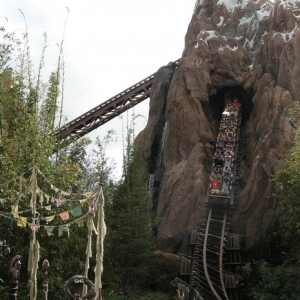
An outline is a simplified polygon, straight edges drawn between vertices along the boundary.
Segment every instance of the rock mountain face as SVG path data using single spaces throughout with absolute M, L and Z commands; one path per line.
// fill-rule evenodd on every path
M 242 104 L 245 130 L 243 162 L 243 171 L 239 183 L 240 189 L 232 222 L 232 232 L 245 234 L 246 249 L 256 246 L 264 239 L 270 229 L 278 203 L 274 195 L 275 189 L 272 178 L 281 164 L 283 155 L 290 145 L 293 138 L 293 127 L 288 118 L 287 108 L 293 105 L 293 101 L 300 99 L 300 2 L 289 0 L 278 0 L 273 2 L 264 0 L 198 0 L 185 39 L 185 48 L 178 68 L 173 75 L 176 66 L 172 63 L 158 71 L 151 93 L 149 118 L 147 126 L 139 135 L 136 142 L 150 177 L 154 178 L 153 201 L 156 214 L 162 221 L 157 229 L 157 236 L 161 249 L 168 252 L 184 251 L 186 246 L 188 226 L 199 228 L 205 213 L 205 198 L 219 124 L 224 106 L 224 96 L 229 94 L 233 98 L 237 97 Z

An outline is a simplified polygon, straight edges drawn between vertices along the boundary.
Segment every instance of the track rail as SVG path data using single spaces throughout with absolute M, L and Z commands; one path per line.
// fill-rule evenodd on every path
M 215 299 L 220 300 L 228 300 L 228 299 L 223 279 L 223 248 L 226 225 L 227 217 L 227 210 L 222 214 L 215 214 L 211 208 L 209 212 L 204 240 L 202 258 L 203 256 L 203 267 L 206 280 L 209 287 Z M 219 265 L 218 269 L 214 268 Z M 211 248 L 215 248 L 214 252 Z
M 68 144 L 77 139 L 87 134 L 97 128 L 131 108 L 140 103 L 149 97 L 156 73 L 156 72 L 133 85 L 104 102 L 83 114 L 63 126 L 61 129 L 54 133 L 60 144 Z M 179 64 L 180 60 L 178 59 L 173 63 Z
M 207 300 L 234 300 L 238 299 L 236 283 L 240 277 L 235 271 L 240 268 L 241 264 L 239 241 L 238 235 L 227 240 L 229 230 L 232 212 L 235 201 L 235 186 L 231 185 L 231 189 L 227 193 L 221 192 L 212 192 L 212 189 L 208 188 L 207 201 L 207 211 L 201 228 L 199 233 L 200 235 L 196 243 L 192 256 L 192 269 L 190 283 L 193 289 L 199 292 L 202 297 Z M 236 124 L 235 149 L 233 178 L 239 177 L 241 165 L 242 150 L 243 128 L 241 128 L 241 111 Z M 226 258 L 223 254 L 227 248 L 229 253 L 226 253 Z M 239 157 L 238 163 L 235 161 Z

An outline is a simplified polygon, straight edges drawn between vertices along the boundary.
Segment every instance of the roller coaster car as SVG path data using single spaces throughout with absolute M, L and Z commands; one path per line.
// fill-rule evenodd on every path
M 218 194 L 212 194 L 208 196 L 208 206 L 212 208 L 218 207 L 229 208 L 230 206 L 231 201 L 231 197 L 226 195 Z

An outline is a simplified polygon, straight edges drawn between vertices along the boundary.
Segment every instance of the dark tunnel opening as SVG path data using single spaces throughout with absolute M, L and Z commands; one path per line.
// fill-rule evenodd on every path
M 229 87 L 225 87 L 218 90 L 216 94 L 210 96 L 209 101 L 211 110 L 213 111 L 213 117 L 216 121 L 220 121 L 225 107 L 225 103 L 226 99 L 232 101 L 237 98 L 242 105 L 242 111 L 243 113 L 242 118 L 242 122 L 245 123 L 247 122 L 252 112 L 253 108 L 252 99 L 253 95 L 249 93 L 241 86 L 231 86 Z

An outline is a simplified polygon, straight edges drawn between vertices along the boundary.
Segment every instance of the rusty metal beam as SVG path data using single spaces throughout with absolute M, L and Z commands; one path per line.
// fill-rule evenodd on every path
M 58 140 L 58 144 L 68 144 L 92 131 L 119 115 L 148 98 L 149 98 L 151 89 L 156 73 L 154 73 L 104 102 L 83 114 L 66 124 L 58 131 L 54 133 Z M 179 64 L 179 59 L 174 63 Z

